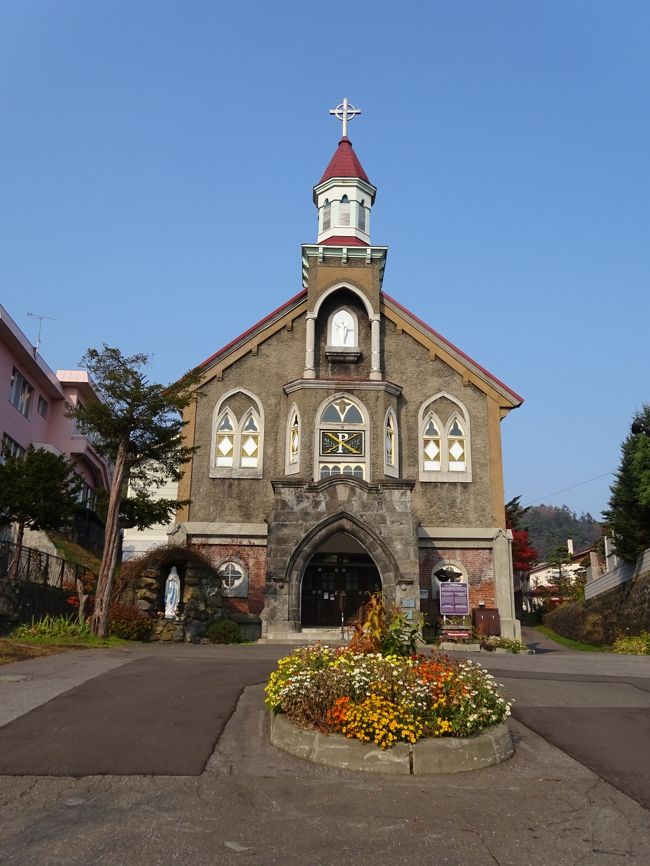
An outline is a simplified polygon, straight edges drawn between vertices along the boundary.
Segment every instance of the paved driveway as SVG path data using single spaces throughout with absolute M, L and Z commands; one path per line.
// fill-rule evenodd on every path
M 618 791 L 590 769 L 599 754 L 624 755 L 627 744 L 610 733 L 605 744 L 586 732 L 583 741 L 594 740 L 581 764 L 549 743 L 568 725 L 566 713 L 585 711 L 603 730 L 620 725 L 630 710 L 646 712 L 648 659 L 552 652 L 535 656 L 480 656 L 518 698 L 517 713 L 530 713 L 530 724 L 540 729 L 547 713 L 552 729 L 542 737 L 515 719 L 510 723 L 518 748 L 511 762 L 474 773 L 432 777 L 378 777 L 314 766 L 270 747 L 260 685 L 242 689 L 244 681 L 257 681 L 286 647 L 190 647 L 181 646 L 70 654 L 0 668 L 0 760 L 41 762 L 30 766 L 35 775 L 0 775 L 0 865 L 5 866 L 164 866 L 168 864 L 290 866 L 339 866 L 343 862 L 374 866 L 386 863 L 413 866 L 577 866 L 645 866 L 650 845 L 650 813 L 639 804 L 645 795 L 631 789 L 625 762 Z M 108 775 L 48 775 L 49 771 L 80 771 L 82 754 Z M 144 744 L 149 743 L 149 769 L 132 776 Z M 237 705 L 206 765 L 205 760 L 232 705 Z M 114 763 L 101 756 L 105 737 Z M 620 792 L 629 788 L 636 800 Z
M 170 650 L 135 658 L 68 691 L 0 728 L 0 774 L 66 776 L 154 774 L 159 775 L 199 775 L 203 770 L 245 685 L 264 682 L 275 661 L 215 658 L 209 650 L 203 656 Z M 29 680 L 21 683 L 27 690 Z

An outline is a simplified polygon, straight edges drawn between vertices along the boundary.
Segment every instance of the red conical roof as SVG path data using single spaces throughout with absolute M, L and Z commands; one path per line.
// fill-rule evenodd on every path
M 359 178 L 369 183 L 370 182 L 354 150 L 350 141 L 347 137 L 342 137 L 334 154 L 320 180 L 319 185 L 330 178 Z

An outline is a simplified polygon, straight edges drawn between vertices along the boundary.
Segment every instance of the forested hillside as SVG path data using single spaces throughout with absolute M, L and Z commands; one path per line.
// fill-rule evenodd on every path
M 593 546 L 601 537 L 602 525 L 592 517 L 589 513 L 578 515 L 566 506 L 559 507 L 542 504 L 528 508 L 521 520 L 521 526 L 528 530 L 530 544 L 538 551 L 540 557 L 543 561 L 550 552 L 567 543 L 567 539 L 572 538 L 575 553 Z

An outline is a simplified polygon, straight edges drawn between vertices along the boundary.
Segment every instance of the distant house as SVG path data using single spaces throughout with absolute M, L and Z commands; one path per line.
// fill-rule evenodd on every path
M 531 570 L 522 580 L 523 597 L 528 600 L 529 609 L 541 605 L 543 599 L 559 602 L 560 598 L 557 592 L 560 575 L 560 567 L 546 562 L 541 562 Z M 577 577 L 586 576 L 587 580 L 593 580 L 602 570 L 602 566 L 593 547 L 575 553 L 572 539 L 567 539 L 567 546 L 569 561 L 561 565 L 562 576 L 572 584 Z
M 110 469 L 106 460 L 99 455 L 90 437 L 77 427 L 74 421 L 65 415 L 66 404 L 76 405 L 98 400 L 99 396 L 88 373 L 82 370 L 60 370 L 53 372 L 4 308 L 0 304 L 0 453 L 22 457 L 30 445 L 68 456 L 75 461 L 77 471 L 83 482 L 79 503 L 94 512 L 98 489 L 108 489 L 110 482 Z

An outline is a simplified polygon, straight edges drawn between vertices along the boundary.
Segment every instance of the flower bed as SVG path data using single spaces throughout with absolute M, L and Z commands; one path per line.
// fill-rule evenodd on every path
M 337 649 L 316 645 L 296 649 L 292 654 L 280 660 L 266 687 L 266 705 L 275 713 L 283 713 L 299 728 L 313 728 L 324 733 L 339 733 L 348 738 L 374 744 L 384 751 L 400 743 L 413 744 L 422 739 L 446 737 L 470 738 L 503 722 L 510 713 L 510 704 L 501 694 L 493 677 L 471 660 L 452 660 L 443 655 L 383 656 L 377 653 L 360 654 L 347 648 Z

